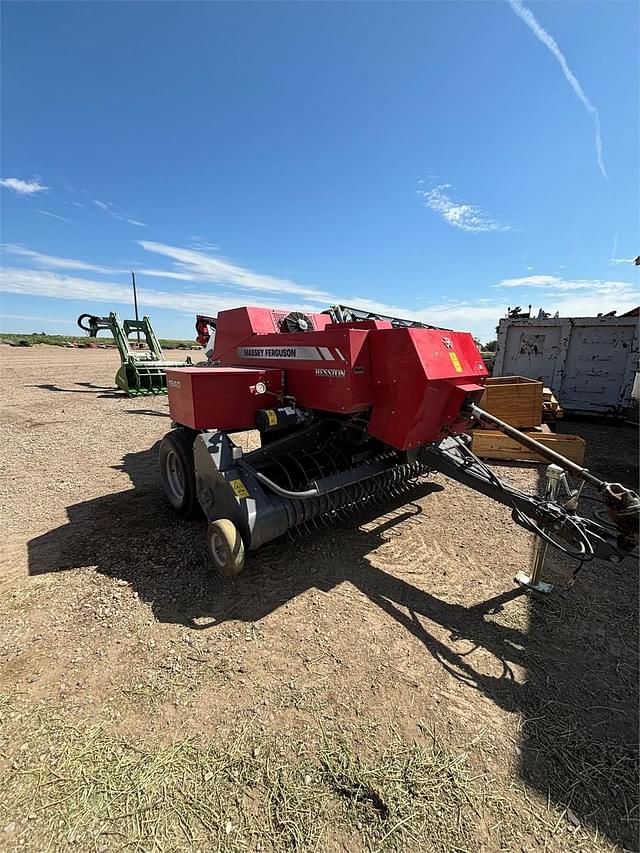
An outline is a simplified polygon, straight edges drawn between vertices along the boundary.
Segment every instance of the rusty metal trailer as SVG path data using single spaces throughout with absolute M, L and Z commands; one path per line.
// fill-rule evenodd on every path
M 637 316 L 603 316 L 599 317 L 553 318 L 504 318 L 499 321 L 494 376 L 519 375 L 539 380 L 552 390 L 564 410 L 577 413 L 599 415 L 624 416 L 632 401 L 632 391 L 638 365 L 639 338 Z

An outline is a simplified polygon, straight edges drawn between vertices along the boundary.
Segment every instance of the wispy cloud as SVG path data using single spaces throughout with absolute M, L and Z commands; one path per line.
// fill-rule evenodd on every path
M 568 282 L 553 276 L 531 277 L 546 280 L 543 284 L 521 279 L 505 279 L 495 287 L 521 287 L 517 298 L 533 302 L 540 292 L 544 297 L 543 309 L 550 312 L 560 311 L 561 316 L 590 316 L 616 308 L 620 314 L 640 304 L 638 288 L 628 282 L 592 280 Z M 427 305 L 415 310 L 401 304 L 389 304 L 346 294 L 339 298 L 333 297 L 329 302 L 338 301 L 373 312 L 410 318 L 445 327 L 471 331 L 485 340 L 495 337 L 495 327 L 500 317 L 506 315 L 507 299 L 497 293 L 494 297 L 471 300 L 449 300 Z M 44 270 L 10 267 L 0 270 L 0 291 L 83 302 L 90 308 L 92 302 L 131 306 L 131 292 L 128 284 L 82 278 Z M 201 312 L 212 313 L 246 303 L 236 294 L 218 290 L 204 292 L 160 291 L 141 285 L 138 289 L 138 298 L 143 310 L 158 308 L 190 314 Z M 251 298 L 251 304 L 284 309 L 318 310 L 318 306 L 303 299 L 282 298 L 270 294 Z M 564 283 L 580 285 L 569 289 L 557 286 Z
M 67 218 L 43 209 L 37 209 L 37 212 L 43 215 L 62 221 L 69 223 L 72 221 Z
M 477 206 L 464 202 L 454 201 L 447 191 L 451 189 L 451 185 L 446 183 L 437 185 L 428 190 L 419 190 L 418 194 L 424 201 L 425 206 L 437 213 L 449 224 L 468 232 L 497 232 L 510 230 L 510 226 L 501 224 L 495 221 L 485 212 Z
M 610 264 L 635 264 L 637 258 L 624 258 L 610 257 Z
M 570 279 L 551 273 L 501 279 L 480 299 L 424 299 L 418 307 L 380 301 L 349 293 L 335 294 L 286 279 L 263 274 L 202 251 L 145 240 L 137 242 L 145 251 L 172 261 L 169 269 L 139 268 L 138 297 L 143 310 L 162 309 L 190 314 L 201 312 L 213 314 L 220 310 L 246 304 L 276 308 L 318 311 L 337 301 L 377 313 L 411 318 L 447 328 L 466 329 L 483 338 L 494 338 L 497 321 L 506 314 L 507 302 L 515 292 L 522 303 L 541 299 L 545 310 L 567 316 L 587 316 L 616 309 L 621 313 L 640 303 L 638 288 L 629 282 L 598 279 Z M 17 260 L 0 272 L 0 291 L 57 299 L 83 301 L 89 310 L 92 303 L 105 303 L 114 306 L 131 306 L 129 281 L 108 278 L 128 271 L 77 259 L 47 255 L 21 246 L 9 245 L 4 247 L 5 254 Z M 164 291 L 160 281 L 169 278 L 183 284 Z M 186 287 L 189 282 L 207 287 Z M 152 278 L 158 278 L 157 289 L 153 286 Z M 105 281 L 90 275 L 108 276 Z M 29 262 L 30 269 L 19 264 Z M 87 276 L 75 275 L 83 271 Z
M 97 302 L 131 306 L 131 289 L 129 285 L 95 280 L 66 275 L 46 270 L 25 269 L 14 267 L 0 268 L 0 291 L 19 294 L 87 302 Z M 142 311 L 152 307 L 194 314 L 200 312 L 211 313 L 245 304 L 237 295 L 225 293 L 204 293 L 173 291 L 161 291 L 139 285 L 137 289 L 138 302 Z M 252 299 L 252 304 L 285 309 L 300 307 L 312 310 L 309 306 L 297 306 L 289 301 L 270 298 L 266 300 Z
M 624 298 L 635 294 L 634 298 L 640 299 L 640 293 L 634 284 L 626 282 L 601 279 L 565 279 L 561 277 L 552 275 L 537 275 L 518 278 L 505 279 L 493 286 L 498 289 L 507 288 L 519 288 L 544 289 L 553 293 L 562 293 L 568 291 L 583 291 L 599 297 L 604 295 L 614 300 L 619 296 Z
M 248 290 L 291 294 L 324 302 L 334 299 L 328 292 L 298 284 L 289 280 L 259 273 L 215 256 L 191 249 L 168 245 L 151 241 L 137 241 L 145 250 L 172 259 L 176 269 L 165 272 L 148 270 L 142 271 L 149 275 L 158 275 L 196 282 L 210 282 L 231 285 L 237 288 Z
M 175 271 L 169 271 L 150 268 L 142 268 L 138 270 L 139 274 L 157 278 L 165 278 L 183 281 L 189 281 L 191 282 L 199 280 L 191 273 L 187 273 Z
M 207 251 L 211 251 L 215 252 L 220 250 L 220 245 L 212 243 L 196 235 L 194 235 L 189 238 L 191 242 L 189 243 L 189 247 L 198 250 Z
M 508 0 L 512 10 L 519 16 L 535 35 L 549 50 L 557 60 L 567 81 L 592 121 L 594 129 L 595 141 L 595 148 L 598 166 L 604 178 L 608 180 L 603 158 L 603 154 L 599 112 L 586 95 L 580 83 L 569 67 L 565 57 L 554 38 L 543 28 L 529 9 L 522 5 L 521 0 Z
M 89 271 L 98 273 L 113 274 L 128 272 L 127 270 L 93 264 L 81 260 L 48 255 L 14 244 L 4 244 L 1 246 L 3 253 L 19 257 L 26 258 L 39 267 L 46 268 L 52 267 L 62 269 Z
M 31 195 L 42 192 L 45 192 L 50 188 L 40 183 L 38 179 L 28 180 L 24 180 L 13 177 L 0 179 L 0 185 L 12 191 L 18 195 Z
M 10 314 L 2 313 L 2 319 L 9 319 L 35 322 L 47 324 L 51 324 L 58 326 L 61 324 L 75 325 L 75 321 L 71 320 L 47 317 L 28 315 Z
M 553 286 L 555 282 L 562 280 L 559 277 L 551 275 L 533 275 L 516 278 L 505 279 L 498 283 L 495 287 L 518 287 L 522 286 L 539 287 L 548 287 Z
M 116 220 L 126 222 L 135 226 L 142 227 L 146 227 L 146 223 L 129 217 L 127 214 L 111 202 L 107 202 L 97 199 L 91 199 L 91 202 L 97 207 Z

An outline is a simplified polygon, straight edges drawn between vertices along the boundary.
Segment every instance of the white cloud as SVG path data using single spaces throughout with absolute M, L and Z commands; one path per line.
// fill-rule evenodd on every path
M 126 213 L 117 207 L 111 202 L 105 202 L 98 199 L 91 199 L 92 203 L 97 207 L 105 212 L 110 216 L 116 220 L 126 222 L 135 226 L 142 227 L 146 227 L 146 223 L 129 217 Z
M 636 258 L 624 258 L 610 257 L 610 264 L 635 264 Z
M 55 219 L 69 223 L 72 221 L 67 218 L 62 216 L 43 209 L 36 209 L 39 213 Z
M 132 295 L 130 286 L 112 282 L 106 282 L 71 276 L 44 270 L 37 270 L 6 267 L 0 270 L 0 291 L 19 294 L 88 302 L 97 302 L 132 306 Z M 140 309 L 143 313 L 154 307 L 195 314 L 200 313 L 214 314 L 221 310 L 240 306 L 247 303 L 236 295 L 220 293 L 165 292 L 138 286 L 137 293 Z M 272 299 L 266 301 L 251 299 L 252 304 L 285 309 L 300 307 L 315 310 L 306 306 L 299 306 Z
M 14 177 L 0 179 L 0 185 L 14 192 L 19 195 L 32 195 L 41 192 L 46 192 L 49 188 L 41 183 L 36 179 L 29 181 L 22 180 Z
M 517 287 L 521 286 L 542 287 L 549 287 L 560 281 L 560 277 L 548 275 L 534 275 L 517 278 L 504 279 L 495 287 Z
M 430 304 L 425 296 L 418 309 L 400 304 L 390 304 L 354 295 L 335 295 L 272 276 L 260 274 L 222 259 L 196 251 L 148 241 L 138 241 L 145 250 L 174 260 L 174 268 L 167 270 L 148 268 L 138 270 L 140 275 L 210 285 L 200 292 L 184 291 L 180 288 L 168 291 L 154 289 L 139 277 L 138 296 L 143 312 L 159 308 L 191 314 L 200 313 L 214 314 L 220 310 L 248 304 L 265 307 L 317 311 L 337 302 L 381 314 L 419 320 L 433 325 L 470 331 L 483 338 L 493 338 L 498 319 L 506 314 L 508 294 L 517 288 L 517 297 L 521 304 L 532 303 L 544 294 L 543 308 L 550 312 L 560 311 L 563 316 L 588 316 L 617 309 L 620 314 L 640 303 L 638 288 L 628 282 L 593 279 L 565 279 L 558 275 L 530 275 L 518 278 L 506 278 L 494 285 L 490 298 L 452 300 L 445 297 Z M 0 274 L 0 291 L 29 295 L 81 301 L 91 303 L 131 306 L 131 291 L 128 282 L 100 281 L 58 273 L 55 269 L 77 270 L 105 274 L 127 272 L 79 260 L 46 255 L 18 246 L 9 245 L 4 251 L 48 269 L 6 268 Z
M 496 222 L 486 213 L 476 206 L 466 203 L 454 202 L 445 191 L 451 188 L 449 184 L 440 184 L 427 191 L 418 190 L 418 195 L 422 197 L 426 206 L 441 216 L 448 224 L 469 232 L 481 232 L 506 231 L 510 229 L 510 225 L 503 225 Z
M 27 315 L 9 314 L 3 313 L 1 318 L 6 319 L 21 320 L 42 323 L 47 323 L 56 325 L 63 324 L 75 325 L 75 321 L 71 320 L 39 316 Z
M 137 241 L 145 250 L 172 259 L 175 264 L 175 270 L 165 272 L 163 276 L 196 282 L 210 282 L 227 284 L 243 289 L 279 293 L 289 293 L 317 301 L 330 302 L 336 298 L 325 291 L 300 285 L 289 280 L 258 273 L 225 260 L 196 250 L 172 246 L 151 241 Z M 148 271 L 148 274 L 158 275 L 161 271 Z
M 92 264 L 81 260 L 52 256 L 44 254 L 13 244 L 3 244 L 1 248 L 4 253 L 10 254 L 15 256 L 27 258 L 33 263 L 40 267 L 51 267 L 63 269 L 90 271 L 99 273 L 112 274 L 127 272 L 127 270 L 119 269 Z
M 158 278 L 167 278 L 184 281 L 192 281 L 196 280 L 192 274 L 188 273 L 182 273 L 175 271 L 167 271 L 150 268 L 143 268 L 138 270 L 139 274 Z
M 211 251 L 215 252 L 220 250 L 220 245 L 212 243 L 203 239 L 196 235 L 190 236 L 191 243 L 189 243 L 189 247 L 198 250 L 207 251 Z
M 562 293 L 568 291 L 586 291 L 598 297 L 605 295 L 613 300 L 618 293 L 622 296 L 635 292 L 635 286 L 628 282 L 615 281 L 598 279 L 580 279 L 568 280 L 558 276 L 546 275 L 537 275 L 503 280 L 493 287 L 500 288 L 542 288 L 554 292 Z M 639 293 L 636 298 L 640 298 Z
M 566 59 L 555 40 L 539 23 L 531 11 L 522 5 L 521 0 L 509 0 L 512 10 L 520 17 L 536 36 L 550 51 L 558 62 L 566 79 L 592 121 L 594 127 L 596 155 L 599 169 L 604 178 L 608 180 L 603 158 L 599 112 L 590 101 L 579 82 L 568 66 Z

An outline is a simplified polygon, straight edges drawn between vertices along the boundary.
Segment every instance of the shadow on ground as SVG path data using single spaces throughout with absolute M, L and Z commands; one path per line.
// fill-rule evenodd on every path
M 122 392 L 116 389 L 99 386 L 89 382 L 78 382 L 74 384 L 82 387 L 76 388 L 71 388 L 61 387 L 52 383 L 40 383 L 26 386 L 54 392 L 92 394 L 102 399 L 107 398 L 119 398 L 126 399 L 126 395 Z
M 366 532 L 356 522 L 341 529 L 338 544 L 334 532 L 320 532 L 300 542 L 281 540 L 264 547 L 239 577 L 224 582 L 210 575 L 205 558 L 205 522 L 178 522 L 165 503 L 157 478 L 157 447 L 124 457 L 123 466 L 135 488 L 70 506 L 68 524 L 29 541 L 29 573 L 36 574 L 90 566 L 109 576 L 126 579 L 144 600 L 149 602 L 157 619 L 204 631 L 227 620 L 257 621 L 311 587 L 327 590 L 347 580 L 420 642 L 452 676 L 505 709 L 522 715 L 521 778 L 556 803 L 569 807 L 577 821 L 593 824 L 612 839 L 632 848 L 637 838 L 630 824 L 637 796 L 637 766 L 634 752 L 638 726 L 637 673 L 638 588 L 636 567 L 629 561 L 615 569 L 602 564 L 586 566 L 572 591 L 565 588 L 573 566 L 554 553 L 548 558 L 546 575 L 558 585 L 552 596 L 530 596 L 528 627 L 512 627 L 508 621 L 490 618 L 523 592 L 510 586 L 503 594 L 470 608 L 447 602 L 374 566 L 369 557 L 388 529 L 423 510 L 414 501 L 440 486 L 424 484 L 389 508 L 378 525 L 367 524 Z M 462 638 L 484 648 L 503 664 L 499 677 L 477 672 L 471 662 L 452 648 L 454 642 Z M 628 483 L 629 458 L 593 468 Z M 450 631 L 451 647 L 426 629 L 425 622 L 432 622 Z M 524 684 L 513 679 L 513 664 L 527 668 L 528 678 Z

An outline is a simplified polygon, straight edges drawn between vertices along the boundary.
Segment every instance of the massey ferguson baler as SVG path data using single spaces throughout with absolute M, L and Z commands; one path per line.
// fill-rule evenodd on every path
M 169 502 L 183 518 L 204 512 L 209 521 L 208 549 L 213 566 L 224 575 L 234 575 L 243 568 L 246 553 L 295 528 L 324 519 L 330 521 L 371 502 L 385 502 L 436 470 L 512 508 L 513 520 L 581 562 L 597 557 L 617 563 L 637 545 L 638 495 L 620 485 L 607 483 L 478 408 L 487 370 L 470 334 L 388 319 L 363 319 L 360 312 L 337 306 L 325 313 L 284 312 L 262 308 L 240 308 L 220 312 L 216 321 L 204 317 L 215 333 L 208 366 L 167 370 L 167 383 L 173 428 L 163 439 L 160 450 L 160 473 Z M 609 511 L 610 521 L 601 524 L 576 515 L 578 491 L 570 489 L 564 476 L 565 498 L 552 500 L 526 495 L 503 481 L 471 453 L 466 430 L 481 419 L 534 448 L 569 473 L 597 487 Z M 262 447 L 246 453 L 228 434 L 258 429 Z

